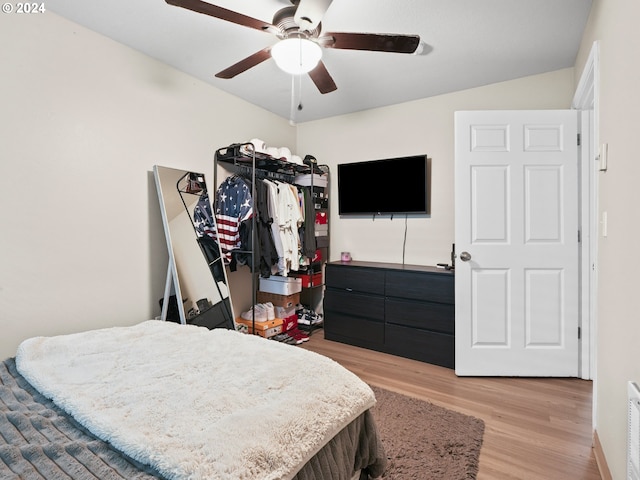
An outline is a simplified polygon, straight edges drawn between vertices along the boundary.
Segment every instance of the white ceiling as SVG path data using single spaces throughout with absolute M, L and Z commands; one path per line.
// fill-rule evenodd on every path
M 573 66 L 592 0 L 333 0 L 322 21 L 323 31 L 410 34 L 418 34 L 425 45 L 423 55 L 323 49 L 323 61 L 338 87 L 336 91 L 321 95 L 306 74 L 295 81 L 295 107 L 301 94 L 302 111 L 292 107 L 292 77 L 278 69 L 271 59 L 229 80 L 214 78 L 216 73 L 257 51 L 274 44 L 278 39 L 270 34 L 170 5 L 163 0 L 52 0 L 46 4 L 48 10 L 146 54 L 231 94 L 297 123 L 408 101 Z M 274 12 L 290 4 L 289 0 L 210 0 L 216 5 L 271 23 Z

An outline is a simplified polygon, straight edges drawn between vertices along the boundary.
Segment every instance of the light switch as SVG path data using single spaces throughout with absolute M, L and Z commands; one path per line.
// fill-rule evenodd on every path
M 599 170 L 602 171 L 607 171 L 608 165 L 608 143 L 603 143 L 601 146 L 599 156 L 600 161 L 600 165 Z

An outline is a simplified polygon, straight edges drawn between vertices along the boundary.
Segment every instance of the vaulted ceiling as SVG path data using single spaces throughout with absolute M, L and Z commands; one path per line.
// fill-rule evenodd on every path
M 322 31 L 407 34 L 420 35 L 422 53 L 406 54 L 324 48 L 322 60 L 337 86 L 337 90 L 322 95 L 307 75 L 292 76 L 281 71 L 271 58 L 231 79 L 215 78 L 215 74 L 254 53 L 276 43 L 279 39 L 272 34 L 167 4 L 164 0 L 114 0 L 98 2 L 83 0 L 55 0 L 46 4 L 48 10 L 150 56 L 231 94 L 297 123 L 404 102 L 573 66 L 591 6 L 590 0 L 333 0 L 322 18 Z M 289 0 L 209 0 L 216 5 L 270 23 L 275 12 L 291 4 Z

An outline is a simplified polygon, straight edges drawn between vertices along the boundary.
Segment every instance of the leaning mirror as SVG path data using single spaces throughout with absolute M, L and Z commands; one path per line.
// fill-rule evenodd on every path
M 162 319 L 212 328 L 235 328 L 226 272 L 217 240 L 217 230 L 204 174 L 155 165 L 154 174 L 162 215 L 169 256 L 169 261 L 164 296 L 161 301 L 162 309 Z

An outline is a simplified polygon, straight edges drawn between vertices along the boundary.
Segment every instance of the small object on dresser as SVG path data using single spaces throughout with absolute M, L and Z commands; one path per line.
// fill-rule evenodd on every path
M 341 261 L 344 262 L 350 262 L 352 259 L 350 252 L 342 252 L 341 255 Z

